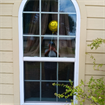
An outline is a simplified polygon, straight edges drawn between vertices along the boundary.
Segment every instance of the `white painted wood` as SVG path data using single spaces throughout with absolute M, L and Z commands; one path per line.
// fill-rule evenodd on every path
M 54 62 L 75 62 L 75 58 L 55 58 L 41 57 L 24 57 L 23 60 L 26 61 L 39 61 L 43 62 L 47 61 Z

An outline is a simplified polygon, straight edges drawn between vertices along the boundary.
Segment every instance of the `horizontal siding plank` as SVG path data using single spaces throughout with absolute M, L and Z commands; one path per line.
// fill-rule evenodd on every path
M 14 105 L 14 95 L 0 95 L 0 105 Z
M 7 17 L 3 16 L 0 16 L 0 27 L 12 27 L 12 17 L 6 16 Z
M 14 90 L 13 85 L 1 84 L 0 85 L 0 94 L 14 94 L 13 91 Z
M 99 64 L 105 64 L 105 54 L 92 54 L 96 60 L 96 63 Z M 90 55 L 86 54 L 86 63 L 93 63 L 93 59 L 90 58 Z
M 105 7 L 101 7 L 91 6 L 86 6 L 87 12 L 87 17 L 100 17 L 105 18 Z
M 100 68 L 99 69 L 99 70 L 95 70 L 93 69 L 93 65 L 86 65 L 85 67 L 87 68 L 85 70 L 87 71 L 84 73 L 93 75 L 97 74 L 95 75 L 105 75 L 105 73 L 104 72 L 105 70 L 105 65 L 104 65 Z M 102 71 L 100 70 L 104 70 L 104 71 Z M 95 68 L 97 69 L 97 67 Z
M 98 38 L 102 38 L 105 39 L 105 31 L 92 30 L 87 30 L 87 38 L 85 38 L 89 41 L 91 41 Z
M 86 52 L 100 52 L 105 53 L 105 44 L 101 44 L 99 48 L 97 49 L 95 49 L 95 48 L 91 50 L 90 46 L 87 46 L 89 44 L 91 44 L 91 42 L 86 42 L 86 47 Z
M 104 29 L 105 31 L 105 19 L 100 19 L 92 18 L 88 18 L 87 29 L 99 29 L 100 30 Z
M 0 63 L 0 72 L 3 73 L 13 73 L 13 63 Z
M 13 79 L 14 81 L 13 76 L 13 74 L 0 74 L 0 83 L 4 84 L 8 83 L 12 83 L 13 85 Z
M 0 4 L 0 15 L 12 15 L 13 5 L 11 4 Z
M 8 50 L 11 51 L 13 50 L 13 44 L 12 40 L 0 40 L 0 50 L 5 51 L 5 50 L 8 51 Z
M 12 39 L 12 29 L 0 29 L 0 39 Z
M 85 76 L 86 83 L 85 84 L 86 86 L 89 81 L 91 77 L 93 77 L 95 79 L 104 78 L 104 82 L 105 80 L 105 76 L 89 76 Z
M 14 3 L 14 0 L 0 0 L 0 3 Z
M 13 53 L 11 52 L 0 52 L 0 62 L 13 62 Z
M 105 0 L 85 0 L 85 5 L 96 5 L 105 6 Z

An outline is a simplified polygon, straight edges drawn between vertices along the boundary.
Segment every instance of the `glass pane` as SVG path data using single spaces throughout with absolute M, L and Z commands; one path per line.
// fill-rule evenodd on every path
M 44 12 L 57 12 L 58 10 L 58 0 L 41 0 L 42 2 L 41 1 L 42 6 L 41 4 L 41 10 Z
M 24 8 L 24 11 L 39 11 L 39 0 L 28 0 Z
M 61 98 L 59 99 L 58 97 L 58 101 L 61 102 L 71 102 L 72 99 L 73 101 L 73 96 L 70 96 L 70 97 L 66 99 L 65 98 Z M 59 86 L 58 89 L 58 94 L 60 94 L 66 91 L 66 88 L 64 87 Z M 60 82 L 57 84 L 62 84 L 70 86 L 70 83 L 66 82 Z M 70 94 L 69 92 L 68 94 Z
M 57 62 L 44 62 L 42 65 L 42 79 L 45 80 L 56 80 L 57 78 Z
M 56 93 L 56 87 L 54 86 L 52 86 L 52 82 L 42 82 L 42 92 L 41 90 L 42 94 L 42 100 L 40 101 L 56 101 L 56 96 L 53 94 Z
M 58 76 L 58 80 L 67 80 L 72 79 L 70 80 L 74 81 L 74 63 L 66 62 L 59 62 Z
M 56 35 L 57 35 L 57 31 L 54 31 L 54 33 L 52 33 L 53 31 L 49 29 L 49 23 L 52 21 L 57 21 L 58 19 L 58 15 L 54 14 L 42 14 L 41 17 L 41 34 L 44 35 L 53 35 L 51 34 Z M 57 27 L 53 26 L 52 25 L 52 29 Z
M 75 38 L 71 38 L 61 37 L 63 38 L 59 38 L 59 49 L 60 57 L 75 57 Z
M 25 72 L 24 76 L 25 80 L 39 80 L 40 78 L 40 63 L 38 62 L 39 63 L 35 62 L 24 62 L 24 72 L 25 70 L 24 74 Z
M 40 101 L 40 83 L 38 82 L 25 82 L 24 86 L 24 90 L 25 94 L 24 95 L 25 101 Z
M 60 22 L 59 35 L 64 35 L 71 36 L 75 36 L 76 34 L 76 15 L 66 14 L 60 14 Z
M 25 56 L 39 56 L 39 37 L 35 37 L 29 36 L 31 37 L 25 37 L 24 36 L 23 41 L 24 55 Z
M 63 12 L 75 12 L 76 13 L 75 7 L 74 6 L 71 0 L 60 0 L 60 10 L 58 11 Z
M 57 50 L 57 38 L 55 37 L 42 37 L 42 39 L 41 43 L 42 41 L 41 46 L 41 56 L 44 57 L 57 57 L 57 53 L 58 55 Z
M 39 35 L 39 14 L 23 14 L 23 34 L 32 35 Z

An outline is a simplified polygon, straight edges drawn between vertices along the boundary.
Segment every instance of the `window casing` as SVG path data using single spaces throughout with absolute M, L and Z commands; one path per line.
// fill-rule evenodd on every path
M 66 75 L 65 74 L 64 80 L 62 80 L 62 76 L 59 75 L 59 71 L 60 65 L 65 65 L 65 63 L 69 65 L 67 66 L 73 65 L 70 67 L 73 67 L 73 76 L 72 78 L 74 82 L 74 86 L 76 86 L 78 83 L 78 72 L 79 48 L 79 32 L 80 20 L 78 8 L 77 4 L 71 0 L 75 5 L 75 11 L 71 12 L 72 11 L 63 11 L 63 6 L 62 8 L 60 7 L 62 3 L 61 1 L 65 1 L 63 0 L 58 0 L 58 8 L 56 11 L 52 11 L 42 10 L 42 4 L 41 0 L 39 0 L 39 9 L 37 8 L 34 12 L 33 10 L 29 10 L 30 8 L 29 6 L 27 11 L 25 8 L 28 4 L 27 2 L 23 0 L 23 3 L 21 4 L 25 5 L 24 8 L 21 5 L 20 7 L 23 11 L 20 12 L 19 17 L 20 15 L 19 23 L 20 25 L 19 30 L 20 36 L 19 34 L 20 44 L 20 79 L 23 81 L 20 81 L 21 101 L 21 103 L 27 103 L 35 102 L 40 101 L 37 103 L 41 103 L 39 102 L 43 101 L 47 103 L 50 102 L 60 102 L 57 97 L 53 100 L 47 101 L 48 100 L 43 100 L 43 92 L 41 91 L 43 87 L 44 85 L 45 87 L 45 83 L 49 82 L 50 87 L 52 85 L 50 84 L 54 82 L 59 83 L 68 83 L 68 80 L 65 79 Z M 69 15 L 73 18 L 74 15 L 75 23 L 75 30 L 77 30 L 73 33 L 67 34 L 61 32 L 60 29 L 64 23 L 60 22 L 60 20 L 63 16 L 66 17 L 65 15 Z M 45 16 L 49 21 L 48 17 L 48 14 L 50 18 L 51 17 L 55 15 L 56 19 L 56 21 L 60 24 L 58 24 L 57 32 L 53 34 L 50 32 L 49 32 L 48 28 L 46 28 L 46 32 L 42 33 L 42 26 L 44 27 L 42 24 L 42 17 Z M 49 80 L 48 81 L 45 77 L 44 78 L 42 74 L 45 62 L 56 62 L 57 69 L 55 75 L 57 76 L 53 79 Z M 53 38 L 53 42 L 56 43 L 57 54 L 58 53 L 60 53 L 60 58 L 58 54 L 57 55 L 56 57 L 46 57 L 44 56 L 43 46 L 42 42 L 46 42 L 47 44 L 50 40 L 51 42 Z M 37 84 L 34 88 L 39 86 L 39 98 L 37 101 L 36 100 L 32 101 L 32 100 L 27 101 L 24 99 L 26 99 L 24 94 L 26 94 L 27 90 L 24 89 L 27 84 L 29 84 L 30 81 L 30 88 L 33 84 Z M 35 19 L 38 19 L 38 25 L 37 25 L 39 28 L 37 32 L 32 33 L 32 30 L 31 33 L 27 32 L 27 28 L 24 28 L 27 26 L 26 24 L 28 20 L 24 21 L 25 17 L 29 17 L 30 13 L 31 15 L 30 17 L 32 18 L 32 14 L 35 18 L 33 21 L 33 23 L 35 23 Z M 33 63 L 37 63 L 38 66 L 39 64 L 39 70 L 37 71 L 41 71 L 37 74 L 39 74 L 38 78 L 36 80 L 34 77 L 30 79 L 31 75 L 29 78 L 27 78 L 26 71 L 28 70 L 29 66 L 26 66 L 30 64 L 28 63 L 31 63 L 31 65 L 34 65 Z M 25 48 L 28 42 L 27 40 L 28 38 L 30 42 L 30 39 L 33 40 L 33 37 L 38 42 L 35 47 L 40 46 L 38 50 L 39 50 L 38 53 L 36 53 L 32 54 L 30 51 L 27 53 L 25 52 Z M 63 45 L 67 46 L 68 45 L 69 47 L 69 41 L 70 41 L 72 45 L 71 46 L 76 50 L 69 55 L 70 52 L 66 53 L 61 50 L 62 51 L 59 50 L 61 45 L 61 49 Z M 56 87 L 55 91 L 58 92 L 58 87 Z M 65 41 L 68 41 L 68 44 L 65 44 Z M 46 22 L 48 27 L 48 23 L 50 22 Z M 32 44 L 33 47 L 36 44 Z M 30 26 L 28 26 L 28 28 L 29 30 Z M 29 73 L 32 75 L 34 73 Z M 44 46 L 45 49 L 47 47 L 45 46 Z M 42 0 L 43 2 L 45 1 L 43 0 Z M 51 20 L 55 20 L 55 19 L 53 19 Z M 27 3 L 26 5 L 24 4 Z M 60 78 L 61 78 L 61 80 L 59 79 Z M 61 12 L 60 10 L 61 8 Z M 32 66 L 34 67 L 36 66 Z M 26 67 L 27 69 L 25 69 Z M 68 77 L 67 79 L 69 79 Z M 69 30 L 70 32 L 70 29 Z M 48 99 L 48 96 L 47 97 Z M 74 98 L 75 100 L 75 97 Z

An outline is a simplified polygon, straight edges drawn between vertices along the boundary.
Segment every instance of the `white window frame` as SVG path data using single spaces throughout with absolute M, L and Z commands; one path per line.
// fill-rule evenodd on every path
M 71 0 L 73 3 L 76 10 L 77 21 L 76 24 L 77 22 L 76 29 L 76 45 L 75 58 L 49 58 L 51 59 L 44 57 L 23 57 L 23 23 L 22 16 L 24 7 L 27 1 L 28 0 L 22 0 L 19 10 L 18 16 L 18 20 L 19 36 L 19 61 L 20 77 L 20 105 L 55 105 L 53 104 L 58 105 L 65 105 L 65 103 L 61 103 L 59 102 L 57 103 L 53 102 L 55 103 L 50 102 L 52 103 L 44 103 L 46 102 L 40 103 L 41 102 L 37 103 L 38 102 L 34 103 L 24 103 L 24 80 L 23 76 L 24 78 L 23 65 L 23 61 L 51 61 L 62 62 L 60 61 L 65 62 L 65 61 L 68 62 L 73 62 L 75 63 L 74 72 L 74 86 L 77 86 L 78 85 L 79 73 L 79 45 L 80 41 L 79 43 L 80 39 L 80 12 L 79 7 L 76 1 L 77 0 Z M 75 103 L 77 103 L 76 97 L 74 96 L 73 98 Z M 71 105 L 71 103 L 66 103 L 67 104 Z

